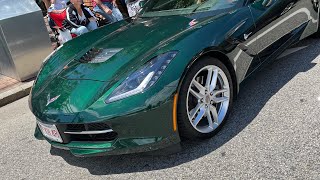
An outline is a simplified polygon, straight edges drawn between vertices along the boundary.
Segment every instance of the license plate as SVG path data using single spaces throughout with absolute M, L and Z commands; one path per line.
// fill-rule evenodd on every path
M 63 142 L 58 130 L 57 129 L 55 125 L 51 125 L 42 123 L 41 122 L 37 122 L 40 129 L 43 135 L 49 139 L 53 141 L 59 142 L 61 143 Z

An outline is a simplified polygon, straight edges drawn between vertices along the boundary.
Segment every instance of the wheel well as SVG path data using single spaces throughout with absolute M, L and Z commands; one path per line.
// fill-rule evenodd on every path
M 234 100 L 236 99 L 238 92 L 238 84 L 236 74 L 233 65 L 227 56 L 223 53 L 219 51 L 208 51 L 202 53 L 198 56 L 195 57 L 189 64 L 185 70 L 182 77 L 183 77 L 180 81 L 178 89 L 178 93 L 179 92 L 182 82 L 190 67 L 198 60 L 205 56 L 209 56 L 217 59 L 221 61 L 227 68 L 230 73 L 232 79 L 233 87 Z
M 234 95 L 234 99 L 236 99 L 238 92 L 238 84 L 235 70 L 233 65 L 230 60 L 224 53 L 217 51 L 211 51 L 204 54 L 202 55 L 209 55 L 210 57 L 217 58 L 219 60 L 226 66 L 230 73 L 232 79 Z

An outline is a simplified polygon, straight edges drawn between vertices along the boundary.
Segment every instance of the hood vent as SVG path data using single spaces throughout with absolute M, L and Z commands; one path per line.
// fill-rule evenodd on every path
M 110 48 L 106 49 L 98 48 L 93 48 L 91 49 L 81 57 L 79 61 L 82 63 L 92 63 L 90 64 L 97 63 L 101 63 L 106 61 L 113 57 L 115 55 L 123 49 L 124 48 Z

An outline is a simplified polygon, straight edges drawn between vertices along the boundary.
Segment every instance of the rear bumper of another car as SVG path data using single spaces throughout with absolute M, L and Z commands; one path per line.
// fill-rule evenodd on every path
M 180 138 L 177 129 L 174 129 L 173 114 L 172 116 L 173 104 L 171 100 L 153 109 L 147 110 L 137 113 L 107 120 L 98 119 L 91 123 L 75 124 L 70 123 L 54 124 L 57 128 L 64 142 L 61 143 L 50 140 L 43 135 L 37 124 L 35 131 L 35 137 L 38 139 L 45 139 L 53 146 L 60 149 L 70 150 L 73 155 L 82 157 L 93 156 L 114 155 L 134 153 L 154 151 L 171 147 L 180 144 Z M 99 131 L 109 129 L 111 130 L 106 133 L 97 135 L 83 134 L 68 134 L 71 132 Z

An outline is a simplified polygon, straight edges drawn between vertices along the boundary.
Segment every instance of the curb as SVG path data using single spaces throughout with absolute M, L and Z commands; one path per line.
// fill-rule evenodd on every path
M 31 89 L 33 85 L 34 81 L 30 81 L 30 82 L 25 83 L 21 85 L 11 89 L 0 94 L 0 107 L 2 107 L 17 100 L 29 95 Z

